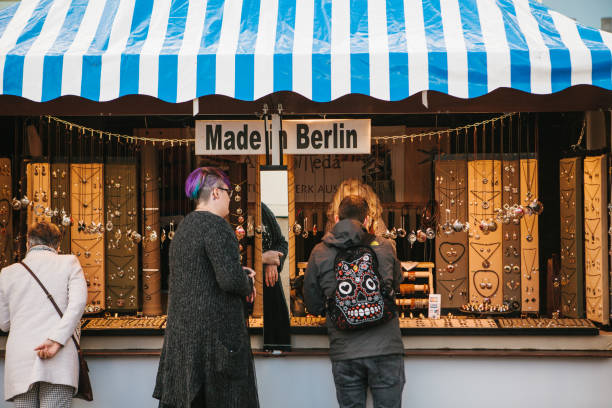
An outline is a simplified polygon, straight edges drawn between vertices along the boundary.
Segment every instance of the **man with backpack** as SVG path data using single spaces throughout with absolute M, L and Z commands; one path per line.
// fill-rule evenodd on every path
M 403 358 L 403 346 L 397 313 L 394 306 L 395 294 L 401 280 L 401 268 L 391 242 L 381 237 L 375 237 L 367 232 L 370 221 L 368 205 L 365 199 L 352 195 L 344 198 L 340 203 L 336 223 L 311 253 L 304 279 L 304 300 L 309 313 L 316 315 L 326 315 L 330 344 L 330 354 L 337 397 L 340 408 L 358 408 L 365 407 L 368 386 L 372 393 L 375 408 L 390 408 L 401 407 L 401 397 L 405 380 Z

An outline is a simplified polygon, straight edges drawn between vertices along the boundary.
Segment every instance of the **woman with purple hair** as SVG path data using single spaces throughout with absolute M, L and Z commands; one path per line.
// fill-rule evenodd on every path
M 226 174 L 215 167 L 200 167 L 189 175 L 185 184 L 185 194 L 196 202 L 195 211 L 188 214 L 180 224 L 170 245 L 169 260 L 170 265 L 168 319 L 153 397 L 160 399 L 160 407 L 259 407 L 252 355 L 243 304 L 245 297 L 251 302 L 255 295 L 253 269 L 241 267 L 238 243 L 232 228 L 224 218 L 229 212 L 229 205 L 233 190 Z

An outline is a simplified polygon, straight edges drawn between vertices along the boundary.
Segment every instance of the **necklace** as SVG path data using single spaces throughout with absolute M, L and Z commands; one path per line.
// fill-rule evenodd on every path
M 565 238 L 561 237 L 562 245 L 561 250 L 562 256 L 567 256 L 571 254 L 573 257 L 573 252 L 569 252 L 574 248 L 575 244 L 575 240 L 572 238 Z M 570 242 L 569 243 L 568 245 L 564 245 L 562 244 L 566 242 Z
M 560 191 L 560 195 L 562 200 L 567 208 L 572 208 L 575 206 L 575 202 L 572 201 L 575 191 L 574 189 L 561 189 Z
M 126 307 L 126 297 L 129 302 L 129 306 L 136 306 L 136 297 L 132 293 L 136 287 L 132 286 L 113 286 L 109 285 L 108 288 L 111 293 L 107 295 L 107 300 L 110 304 L 114 301 L 112 295 L 116 296 L 115 297 L 115 303 L 116 307 Z
M 566 286 L 576 273 L 576 269 L 574 268 L 568 268 L 564 266 L 562 269 L 563 270 L 567 272 L 563 273 L 562 271 L 562 286 Z
M 442 242 L 438 248 L 439 253 L 443 261 L 448 264 L 452 264 L 457 262 L 464 256 L 465 252 L 465 246 L 463 243 L 455 242 Z M 455 259 L 451 261 L 451 260 L 446 257 L 454 257 Z M 456 250 L 455 247 L 459 248 L 459 251 Z
M 585 182 L 585 190 L 589 199 L 589 203 L 585 202 L 585 211 L 595 211 L 595 204 L 599 204 L 600 200 L 599 196 L 598 195 L 600 191 L 600 184 L 586 184 Z M 592 195 L 589 187 L 593 187 L 594 186 L 595 188 Z
M 90 239 L 73 239 L 72 242 L 73 243 L 84 251 L 83 255 L 87 258 L 91 257 L 91 252 L 90 252 L 95 246 L 101 242 L 102 241 L 98 238 L 94 238 Z M 88 245 L 84 243 L 87 241 L 94 241 L 93 245 Z M 80 257 L 81 253 L 79 252 L 78 251 L 76 255 Z M 78 242 L 81 240 L 82 244 Z
M 585 246 L 585 254 L 588 259 L 585 265 L 589 271 L 592 268 L 599 268 L 601 264 L 599 259 L 597 259 L 599 256 L 601 252 L 601 246 L 594 248 L 590 248 Z
M 590 236 L 590 240 L 593 244 L 596 240 L 599 240 L 599 237 L 596 237 L 596 233 L 602 219 L 598 218 L 585 218 L 585 227 L 586 225 L 588 231 L 585 234 L 585 238 L 589 238 L 589 234 Z M 595 222 L 596 221 L 595 225 L 592 229 L 591 227 L 592 223 Z
M 527 188 L 527 192 L 525 195 L 525 201 L 529 202 L 533 196 L 533 192 L 537 170 L 534 168 L 532 173 L 532 167 L 538 163 L 534 160 L 528 159 L 521 162 L 521 173 L 525 175 L 525 184 Z
M 601 274 L 596 273 L 596 274 L 587 273 L 586 276 L 590 278 L 590 282 L 587 282 L 586 285 L 587 290 L 586 291 L 587 297 L 589 296 L 589 292 L 593 297 L 597 293 L 601 293 L 600 280 L 601 282 Z
M 489 299 L 493 297 L 497 292 L 499 288 L 499 277 L 494 271 L 488 270 L 476 270 L 473 275 L 473 279 L 474 287 L 476 291 L 481 297 Z M 487 278 L 483 278 L 477 282 L 477 276 L 483 274 L 494 277 L 495 284 L 491 280 Z M 490 293 L 484 293 L 480 289 L 493 291 Z
M 576 309 L 576 300 L 577 294 L 575 293 L 571 293 L 563 291 L 562 292 L 562 307 L 565 313 L 567 313 L 572 310 L 575 311 Z
M 82 184 L 86 184 L 96 175 L 101 171 L 101 167 L 96 170 L 91 172 L 90 176 L 85 177 L 81 174 L 85 171 L 89 170 L 93 170 L 95 167 L 84 166 L 84 167 L 73 166 L 74 173 L 75 173 L 77 177 L 81 182 Z M 95 184 L 94 186 L 94 190 L 96 188 Z
M 563 161 L 561 161 L 560 164 L 560 176 L 566 178 L 568 185 L 574 177 L 574 162 L 572 161 L 569 162 L 569 168 L 567 167 Z
M 489 181 L 486 172 L 484 173 L 478 170 L 476 162 L 473 162 L 473 168 L 475 172 L 476 173 L 481 177 L 482 183 L 482 184 L 486 185 Z M 484 166 L 486 166 L 486 162 L 484 161 L 483 160 L 480 164 Z
M 599 158 L 595 157 L 590 159 L 585 159 L 584 162 L 585 165 L 584 172 L 591 182 L 594 178 L 598 180 L 600 176 L 598 167 L 599 163 Z M 587 168 L 587 165 L 589 165 L 590 169 Z
M 128 265 L 135 259 L 135 255 L 127 255 L 123 256 L 117 255 L 110 255 L 110 253 L 107 257 L 108 261 L 117 269 L 117 275 L 121 278 L 124 276 L 125 270 Z M 120 264 L 116 262 L 113 258 L 117 259 L 118 258 L 128 258 L 127 261 Z M 127 267 L 127 272 L 133 272 L 134 268 L 130 265 L 128 269 Z
M 534 266 L 536 261 L 537 249 L 538 248 L 526 248 L 524 249 L 523 250 L 523 261 L 525 266 L 527 266 L 526 272 L 528 273 L 524 276 L 530 281 L 532 272 L 536 272 L 537 270 Z M 530 260 L 528 263 L 528 258 L 527 254 L 529 253 L 533 254 L 532 255 Z
M 483 268 L 490 268 L 490 262 L 489 260 L 501 245 L 501 242 L 489 243 L 490 244 L 476 243 L 471 243 L 469 244 L 483 260 L 482 263 Z M 489 254 L 485 257 L 482 253 L 486 252 Z
M 448 299 L 453 299 L 455 292 L 465 285 L 467 279 L 468 278 L 464 277 L 462 278 L 442 280 L 438 280 L 438 283 L 445 289 L 448 294 Z M 465 296 L 466 293 L 463 291 L 458 294 Z
M 521 165 L 522 169 L 521 173 L 526 175 L 525 182 L 527 191 L 525 201 L 529 202 L 533 196 L 533 191 L 535 178 L 537 171 L 534 170 L 532 174 L 532 163 L 533 165 L 531 158 L 526 160 L 522 161 Z
M 562 216 L 562 220 L 563 220 L 562 224 L 566 226 L 564 232 L 570 235 L 569 239 L 570 238 L 574 239 L 575 229 L 574 221 L 575 217 L 574 215 L 569 215 L 571 216 Z
M 89 208 L 89 207 L 94 201 L 95 200 L 101 199 L 101 193 L 98 193 L 98 194 L 94 196 L 86 193 L 81 195 L 86 196 L 92 197 L 91 199 L 87 201 L 82 200 L 77 196 L 79 195 L 75 195 L 75 198 L 81 206 L 85 209 Z M 100 204 L 99 208 L 93 208 L 92 211 L 96 212 L 100 210 L 101 209 L 101 205 Z M 87 214 L 83 213 L 83 216 L 89 215 L 91 214 Z
M 486 210 L 490 208 L 490 202 L 491 202 L 502 192 L 498 191 L 480 191 L 470 190 L 470 191 L 477 199 L 481 201 L 481 205 L 484 210 Z M 487 197 L 488 194 L 488 199 Z
M 601 299 L 601 295 L 597 296 L 588 296 L 587 294 L 586 299 L 588 304 L 591 312 L 591 314 L 598 314 L 598 311 L 602 310 Z
M 527 234 L 525 238 L 528 242 L 532 242 L 534 238 L 532 234 L 535 227 L 535 224 L 537 216 L 530 216 L 529 219 L 530 217 L 532 221 L 531 223 L 531 227 L 529 227 L 527 219 L 528 218 L 524 216 L 522 219 L 524 220 L 526 231 L 527 229 Z

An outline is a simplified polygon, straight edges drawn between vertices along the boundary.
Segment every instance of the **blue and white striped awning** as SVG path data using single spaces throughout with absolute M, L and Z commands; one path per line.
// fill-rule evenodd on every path
M 0 12 L 0 94 L 17 95 L 35 101 L 48 101 L 64 95 L 76 95 L 96 101 L 106 101 L 130 94 L 150 95 L 169 102 L 181 102 L 212 94 L 220 94 L 243 100 L 254 100 L 277 91 L 293 91 L 315 101 L 326 102 L 348 94 L 364 94 L 383 100 L 401 100 L 423 90 L 432 90 L 463 98 L 478 97 L 503 86 L 539 95 L 553 93 L 574 85 L 587 84 L 612 90 L 612 34 L 583 26 L 569 18 L 528 0 L 22 0 L 19 4 Z

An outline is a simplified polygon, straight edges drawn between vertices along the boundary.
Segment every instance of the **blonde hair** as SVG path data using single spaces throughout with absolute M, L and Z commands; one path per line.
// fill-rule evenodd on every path
M 338 209 L 341 201 L 348 196 L 355 195 L 364 198 L 368 204 L 369 210 L 368 214 L 372 223 L 369 229 L 378 235 L 386 231 L 386 227 L 382 218 L 383 212 L 383 208 L 379 198 L 372 188 L 368 185 L 363 183 L 357 179 L 347 179 L 340 184 L 332 200 L 329 205 L 327 212 L 327 220 L 326 231 L 330 231 L 335 223 L 335 219 L 338 214 Z

